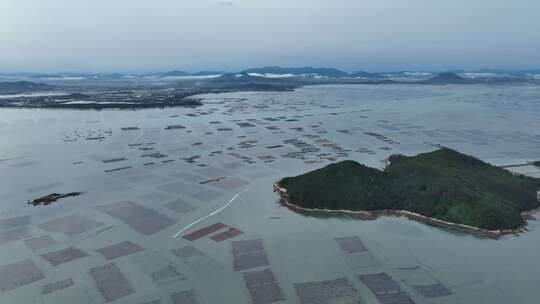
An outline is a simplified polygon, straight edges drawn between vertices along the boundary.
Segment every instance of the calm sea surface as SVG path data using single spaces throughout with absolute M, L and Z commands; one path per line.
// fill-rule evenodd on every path
M 309 217 L 296 214 L 278 205 L 271 185 L 282 177 L 296 175 L 339 160 L 352 159 L 382 169 L 385 158 L 394 153 L 413 154 L 430 151 L 442 144 L 498 165 L 520 164 L 540 159 L 540 87 L 534 86 L 326 86 L 306 87 L 293 92 L 256 92 L 204 95 L 205 105 L 196 109 L 173 108 L 130 111 L 111 110 L 97 111 L 0 109 L 0 303 L 211 303 L 379 303 L 373 285 L 383 288 L 378 299 L 383 299 L 388 286 L 419 303 L 538 303 L 538 283 L 540 279 L 540 226 L 533 220 L 527 233 L 494 241 L 446 231 L 402 218 L 384 217 L 374 221 Z M 82 196 L 63 199 L 49 206 L 33 207 L 25 202 L 53 192 L 64 193 L 81 190 Z M 515 171 L 540 178 L 540 170 L 532 165 L 516 167 Z M 387 273 L 386 282 L 368 283 L 371 274 Z M 352 251 L 339 245 L 348 242 L 354 244 Z M 309 301 L 312 296 L 322 302 Z

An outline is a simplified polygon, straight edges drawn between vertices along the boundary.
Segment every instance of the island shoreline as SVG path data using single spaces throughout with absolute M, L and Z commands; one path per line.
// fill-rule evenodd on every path
M 381 210 L 365 211 L 337 210 L 326 209 L 308 208 L 301 207 L 291 202 L 286 189 L 280 185 L 280 180 L 273 185 L 274 190 L 279 196 L 279 203 L 290 210 L 302 214 L 314 215 L 318 214 L 323 215 L 346 216 L 362 220 L 374 220 L 381 216 L 387 216 L 404 217 L 432 226 L 470 234 L 481 237 L 484 237 L 497 240 L 504 236 L 512 234 L 517 235 L 528 231 L 528 220 L 531 220 L 532 214 L 536 213 L 540 208 L 533 209 L 528 211 L 522 212 L 521 215 L 524 221 L 522 225 L 515 229 L 490 230 L 472 226 L 450 222 L 404 210 Z

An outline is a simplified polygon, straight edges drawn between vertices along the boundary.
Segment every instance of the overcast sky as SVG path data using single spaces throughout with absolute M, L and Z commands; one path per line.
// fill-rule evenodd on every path
M 385 71 L 410 69 L 427 70 L 494 68 L 540 68 L 540 0 L 0 0 L 0 71 L 77 71 L 100 72 L 120 71 L 127 72 L 179 69 L 186 70 L 219 69 L 233 70 L 266 65 L 301 66 L 331 66 L 349 70 Z

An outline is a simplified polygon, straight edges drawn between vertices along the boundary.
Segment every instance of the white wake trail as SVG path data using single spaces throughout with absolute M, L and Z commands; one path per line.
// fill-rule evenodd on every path
M 246 189 L 242 191 L 233 196 L 230 201 L 223 206 L 207 215 L 201 218 L 200 218 L 186 226 L 175 234 L 172 238 L 176 238 L 185 231 L 191 227 L 215 215 L 219 213 L 225 209 L 235 201 L 241 194 L 245 193 L 248 189 Z

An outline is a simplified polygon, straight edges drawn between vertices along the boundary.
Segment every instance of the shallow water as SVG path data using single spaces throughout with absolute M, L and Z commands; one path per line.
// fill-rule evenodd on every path
M 358 276 L 386 272 L 415 303 L 537 303 L 536 283 L 540 278 L 540 263 L 536 261 L 540 247 L 540 228 L 532 221 L 527 233 L 494 241 L 446 231 L 401 218 L 383 217 L 373 221 L 301 216 L 279 206 L 271 184 L 282 177 L 299 174 L 340 159 L 353 159 L 381 169 L 385 158 L 394 153 L 414 154 L 435 149 L 439 145 L 448 146 L 498 165 L 518 164 L 540 159 L 540 121 L 537 115 L 540 104 L 540 88 L 533 86 L 322 86 L 302 88 L 294 92 L 254 92 L 205 95 L 205 105 L 196 109 L 171 108 L 130 111 L 93 111 L 0 109 L 0 250 L 0 303 L 142 303 L 193 303 L 175 294 L 189 290 L 198 303 L 259 303 L 266 302 L 301 303 L 308 289 L 302 283 L 343 279 L 356 291 L 341 301 L 360 300 L 364 303 L 378 303 L 375 295 Z M 243 232 L 222 241 L 211 239 L 228 227 L 191 241 L 181 237 L 217 222 Z M 251 287 L 251 292 L 272 294 L 253 299 L 241 273 L 265 270 L 271 270 L 275 283 Z M 67 198 L 46 207 L 29 206 L 26 201 L 54 192 L 65 192 L 84 191 L 80 197 Z M 353 253 L 342 250 L 334 238 L 357 236 L 367 250 Z M 261 239 L 262 251 L 234 255 L 237 241 Z M 414 287 L 441 284 L 450 294 L 427 296 Z M 512 169 L 539 178 L 540 171 L 531 165 Z M 189 245 L 199 253 L 186 257 L 172 251 Z M 205 218 L 175 238 L 176 233 L 200 218 Z M 81 250 L 83 255 L 61 250 L 72 247 Z M 205 217 L 230 202 L 226 208 L 211 217 Z M 340 294 L 328 284 L 320 283 L 332 293 Z M 137 246 L 125 246 L 126 240 Z

